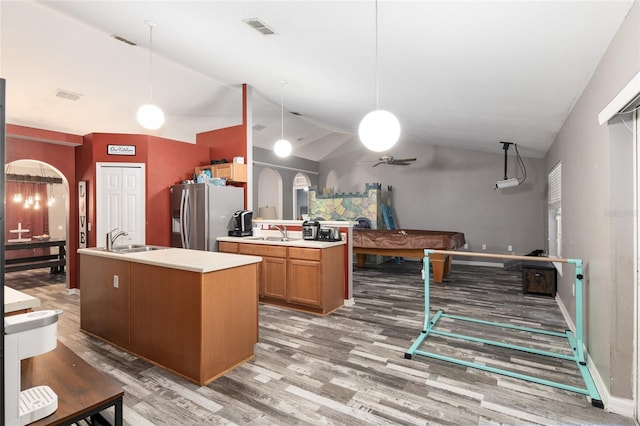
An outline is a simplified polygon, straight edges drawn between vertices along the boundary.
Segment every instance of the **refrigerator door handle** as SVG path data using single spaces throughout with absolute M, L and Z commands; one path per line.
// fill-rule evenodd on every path
M 188 192 L 183 188 L 181 193 L 180 210 L 180 233 L 182 248 L 188 248 L 188 238 L 186 234 L 187 232 L 186 222 L 188 217 L 185 211 L 187 202 Z

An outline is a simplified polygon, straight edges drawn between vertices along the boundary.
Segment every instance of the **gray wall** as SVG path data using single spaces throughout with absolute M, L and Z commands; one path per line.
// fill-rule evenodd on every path
M 543 159 L 524 158 L 527 171 L 527 181 L 520 186 L 499 191 L 493 189 L 496 182 L 504 177 L 504 152 L 500 143 L 496 140 L 495 153 L 490 153 L 421 144 L 406 144 L 401 141 L 391 151 L 396 158 L 417 157 L 417 161 L 407 166 L 380 165 L 372 168 L 379 154 L 367 151 L 356 137 L 345 144 L 329 158 L 323 160 L 320 164 L 320 187 L 333 187 L 338 192 L 363 192 L 367 183 L 381 183 L 383 188 L 392 185 L 392 200 L 394 219 L 398 228 L 417 229 L 450 230 L 464 232 L 470 251 L 483 251 L 482 244 L 486 244 L 486 253 L 506 253 L 508 244 L 517 254 L 525 254 L 533 250 L 545 248 L 546 232 L 544 227 L 545 205 Z M 518 171 L 515 162 L 515 153 L 512 147 L 508 153 L 508 177 L 515 177 Z
M 318 185 L 318 172 L 319 166 L 318 162 L 293 156 L 286 158 L 281 158 L 276 155 L 270 150 L 254 147 L 253 150 L 253 188 L 259 188 L 258 181 L 261 171 L 267 167 L 277 172 L 282 177 L 283 204 L 284 208 L 278 205 L 278 210 L 282 209 L 282 219 L 287 220 L 296 219 L 292 215 L 293 195 L 292 191 L 294 178 L 298 172 L 306 173 L 310 180 L 312 185 Z M 256 211 L 258 208 L 258 194 L 255 190 L 253 193 L 253 206 Z M 272 190 L 276 191 L 275 186 Z M 268 166 L 262 165 L 267 163 Z
M 563 256 L 583 259 L 585 267 L 586 300 L 585 304 L 586 342 L 589 354 L 611 395 L 629 399 L 633 399 L 633 360 L 634 322 L 633 222 L 636 215 L 633 204 L 633 175 L 632 134 L 618 124 L 599 126 L 598 114 L 620 91 L 640 69 L 640 2 L 635 2 L 585 90 L 576 103 L 545 159 L 545 174 L 558 162 L 562 161 Z M 559 296 L 575 320 L 575 305 L 572 294 L 573 275 L 566 272 L 559 280 Z

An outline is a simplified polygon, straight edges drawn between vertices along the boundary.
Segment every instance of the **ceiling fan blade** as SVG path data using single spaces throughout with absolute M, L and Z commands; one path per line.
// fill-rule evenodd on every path
M 372 165 L 372 167 L 375 167 L 381 164 L 385 164 L 387 163 L 383 161 L 379 161 L 381 162 L 378 162 Z
M 398 165 L 405 166 L 410 164 L 410 163 L 398 161 L 399 160 L 395 160 L 388 163 L 386 164 L 394 165 Z
M 417 160 L 417 158 L 406 158 L 404 159 L 395 159 L 391 161 L 393 162 L 412 162 Z

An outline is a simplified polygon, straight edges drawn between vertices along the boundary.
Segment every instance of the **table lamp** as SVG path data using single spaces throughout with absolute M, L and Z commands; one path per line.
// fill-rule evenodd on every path
M 266 206 L 264 207 L 259 207 L 259 217 L 264 220 L 276 220 L 277 218 L 276 206 Z

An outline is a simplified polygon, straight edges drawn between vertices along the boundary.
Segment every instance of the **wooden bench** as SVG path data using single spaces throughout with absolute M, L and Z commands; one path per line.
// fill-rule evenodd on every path
M 34 256 L 30 256 L 11 258 L 5 258 L 5 272 L 11 272 L 50 267 L 50 273 L 64 273 L 64 269 L 66 264 L 66 240 L 47 240 L 45 241 L 15 242 L 5 243 L 5 251 L 58 247 L 58 254 L 53 254 Z

